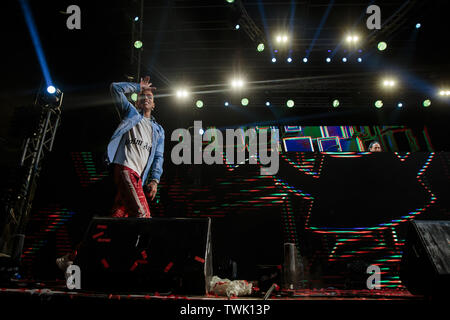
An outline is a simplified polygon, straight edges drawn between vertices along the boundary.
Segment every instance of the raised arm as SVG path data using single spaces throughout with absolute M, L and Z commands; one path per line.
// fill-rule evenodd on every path
M 117 107 L 122 116 L 126 115 L 130 110 L 132 108 L 136 108 L 127 100 L 126 94 L 133 93 L 139 93 L 141 89 L 140 84 L 136 83 L 124 82 L 113 82 L 110 87 L 111 94 L 113 98 L 115 106 Z

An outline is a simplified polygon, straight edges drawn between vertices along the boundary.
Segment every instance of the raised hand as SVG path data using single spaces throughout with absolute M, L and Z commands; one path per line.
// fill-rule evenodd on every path
M 152 91 L 152 92 L 156 90 L 156 87 L 152 87 L 151 85 L 153 84 L 150 82 L 150 77 L 148 76 L 144 77 L 146 78 L 141 78 L 140 81 L 141 93 L 145 92 L 143 91 L 148 91 L 148 90 Z

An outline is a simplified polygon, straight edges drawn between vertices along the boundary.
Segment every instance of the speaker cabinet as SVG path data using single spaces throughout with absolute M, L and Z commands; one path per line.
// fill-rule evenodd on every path
M 95 217 L 91 222 L 87 231 L 75 262 L 81 268 L 81 289 L 96 290 L 104 290 L 120 292 L 140 292 L 184 294 L 206 294 L 209 290 L 208 285 L 212 276 L 211 231 L 211 218 L 199 219 L 177 218 L 153 218 L 149 219 L 131 218 L 113 218 Z
M 439 297 L 449 296 L 450 274 L 450 221 L 435 221 L 413 220 L 408 224 L 407 236 L 404 251 L 401 262 L 400 276 L 403 283 L 411 293 Z

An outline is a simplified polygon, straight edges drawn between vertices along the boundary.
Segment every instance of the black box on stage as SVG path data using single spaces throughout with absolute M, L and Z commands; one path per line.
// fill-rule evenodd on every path
M 137 292 L 187 294 L 199 294 L 203 295 L 209 290 L 208 285 L 212 276 L 211 231 L 211 218 L 200 219 L 178 218 L 153 218 L 149 219 L 133 218 L 112 218 L 94 217 L 85 235 L 83 243 L 79 250 L 75 264 L 79 265 L 81 272 L 81 289 L 96 290 L 112 290 L 118 292 Z
M 412 294 L 420 294 L 438 297 L 448 296 L 450 281 L 450 221 L 424 221 L 414 220 L 409 223 L 407 233 L 407 237 L 401 263 L 400 276 L 403 283 Z

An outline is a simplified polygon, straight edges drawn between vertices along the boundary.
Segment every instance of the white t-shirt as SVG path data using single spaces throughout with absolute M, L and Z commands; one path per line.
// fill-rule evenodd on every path
M 142 175 L 148 160 L 152 144 L 152 129 L 151 122 L 149 118 L 144 117 L 139 123 L 122 136 L 119 146 L 115 155 L 113 163 L 120 164 L 129 168 Z

